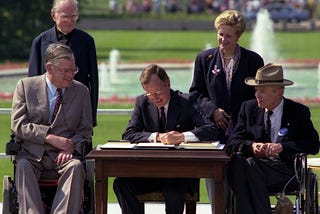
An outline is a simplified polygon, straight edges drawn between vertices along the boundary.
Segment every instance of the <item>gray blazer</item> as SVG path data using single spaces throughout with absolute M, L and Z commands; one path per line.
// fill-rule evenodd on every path
M 23 140 L 22 147 L 25 151 L 31 154 L 36 160 L 40 160 L 45 152 L 54 160 L 59 152 L 59 150 L 45 143 L 45 136 L 49 133 L 69 138 L 75 143 L 75 152 L 82 154 L 81 143 L 89 142 L 92 135 L 92 120 L 90 96 L 89 93 L 88 88 L 81 83 L 74 80 L 71 86 L 65 90 L 62 103 L 55 120 L 52 124 L 49 124 L 49 103 L 47 95 L 47 86 L 44 75 L 24 78 L 18 81 L 14 94 L 12 106 L 11 125 L 12 133 L 18 138 Z

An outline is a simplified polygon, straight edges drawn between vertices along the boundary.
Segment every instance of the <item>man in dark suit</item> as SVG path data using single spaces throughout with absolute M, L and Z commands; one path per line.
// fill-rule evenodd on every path
M 314 154 L 318 153 L 319 149 L 319 137 L 311 122 L 309 109 L 305 106 L 283 97 L 284 91 L 284 87 L 294 83 L 283 78 L 283 73 L 282 66 L 275 64 L 269 64 L 259 69 L 255 77 L 246 78 L 245 83 L 250 86 L 254 86 L 256 99 L 244 102 L 241 108 L 238 119 L 238 123 L 234 130 L 228 145 L 227 152 L 233 156 L 228 170 L 230 185 L 234 192 L 236 199 L 236 214 L 271 214 L 271 210 L 268 192 L 281 192 L 288 181 L 293 178 L 289 185 L 294 185 L 298 183 L 295 178 L 294 163 L 294 155 L 299 153 Z
M 123 139 L 133 142 L 160 142 L 166 144 L 177 144 L 188 141 L 213 140 L 217 140 L 217 130 L 207 117 L 203 114 L 199 108 L 192 105 L 188 98 L 178 91 L 173 91 L 170 86 L 170 80 L 164 69 L 156 65 L 150 65 L 145 68 L 140 77 L 140 82 L 146 94 L 142 95 L 137 98 L 133 114 L 123 135 Z M 195 189 L 199 181 L 198 179 L 167 179 L 129 178 L 116 178 L 114 182 L 114 189 L 121 207 L 123 214 L 144 214 L 143 204 L 139 203 L 136 196 L 142 194 L 154 191 L 163 191 L 165 199 L 166 209 L 166 214 L 182 214 L 184 209 L 184 200 L 186 193 Z
M 52 206 L 52 213 L 79 213 L 81 207 L 82 197 L 82 189 L 85 178 L 85 174 L 82 162 L 79 159 L 82 155 L 83 144 L 89 142 L 92 135 L 92 121 L 90 99 L 88 88 L 73 78 L 78 70 L 75 64 L 74 56 L 71 49 L 68 46 L 60 44 L 52 44 L 47 48 L 45 61 L 47 72 L 41 76 L 29 77 L 19 80 L 16 87 L 14 94 L 12 106 L 11 125 L 12 132 L 17 138 L 22 140 L 21 149 L 16 156 L 16 169 L 15 180 L 18 194 L 19 206 L 19 213 L 45 213 L 39 188 L 38 181 L 43 170 L 50 171 L 51 179 L 58 179 L 57 191 L 54 198 Z
M 92 111 L 93 123 L 94 127 L 97 124 L 96 117 L 98 101 L 99 89 L 97 61 L 95 44 L 93 38 L 88 34 L 80 29 L 76 29 L 77 20 L 79 16 L 78 4 L 77 0 L 54 0 L 52 9 L 51 10 L 51 16 L 55 24 L 55 26 L 39 35 L 33 40 L 29 57 L 29 67 L 28 76 L 33 76 L 40 75 L 46 72 L 45 63 L 45 52 L 48 46 L 53 43 L 59 42 L 70 46 L 74 54 L 76 63 L 79 69 L 79 71 L 74 78 L 76 80 L 82 83 L 88 87 L 90 92 Z

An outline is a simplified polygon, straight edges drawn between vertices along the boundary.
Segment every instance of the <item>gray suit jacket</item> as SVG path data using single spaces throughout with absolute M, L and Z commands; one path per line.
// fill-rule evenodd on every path
M 11 128 L 14 135 L 18 138 L 23 140 L 22 147 L 25 151 L 31 154 L 37 160 L 41 159 L 45 151 L 54 160 L 59 152 L 59 150 L 45 143 L 45 136 L 49 133 L 69 138 L 75 143 L 75 155 L 82 153 L 82 143 L 89 142 L 92 134 L 92 119 L 90 97 L 88 88 L 79 82 L 74 80 L 71 86 L 65 90 L 62 103 L 55 120 L 52 124 L 49 124 L 49 103 L 47 95 L 47 86 L 44 75 L 34 77 L 30 77 L 19 80 L 17 84 L 13 99 L 11 119 Z

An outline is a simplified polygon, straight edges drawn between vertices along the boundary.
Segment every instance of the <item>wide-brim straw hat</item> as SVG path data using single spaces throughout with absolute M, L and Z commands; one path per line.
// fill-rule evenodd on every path
M 270 63 L 258 69 L 255 77 L 249 77 L 245 79 L 245 83 L 250 86 L 263 86 L 267 85 L 274 86 L 288 86 L 293 84 L 293 82 L 289 80 L 283 78 L 283 69 L 281 65 L 277 64 Z

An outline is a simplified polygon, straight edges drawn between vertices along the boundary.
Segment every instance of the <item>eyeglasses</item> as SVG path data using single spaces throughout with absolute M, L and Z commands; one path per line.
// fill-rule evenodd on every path
M 59 13 L 59 16 L 62 21 L 66 21 L 70 19 L 74 21 L 76 21 L 78 19 L 79 15 L 80 14 L 76 13 L 69 15 L 66 14 L 61 12 L 56 12 Z
M 158 91 L 156 91 L 152 93 L 145 93 L 145 96 L 152 97 L 158 96 L 164 91 L 160 90 Z
M 59 72 L 65 74 L 70 74 L 74 75 L 79 72 L 79 68 L 77 67 L 76 67 L 72 69 L 61 69 L 56 66 L 53 65 L 53 67 L 55 67 L 58 71 Z
M 144 96 L 151 97 L 153 97 L 161 95 L 164 91 L 165 89 L 168 85 L 166 83 L 162 85 L 162 89 L 151 93 L 145 93 Z

